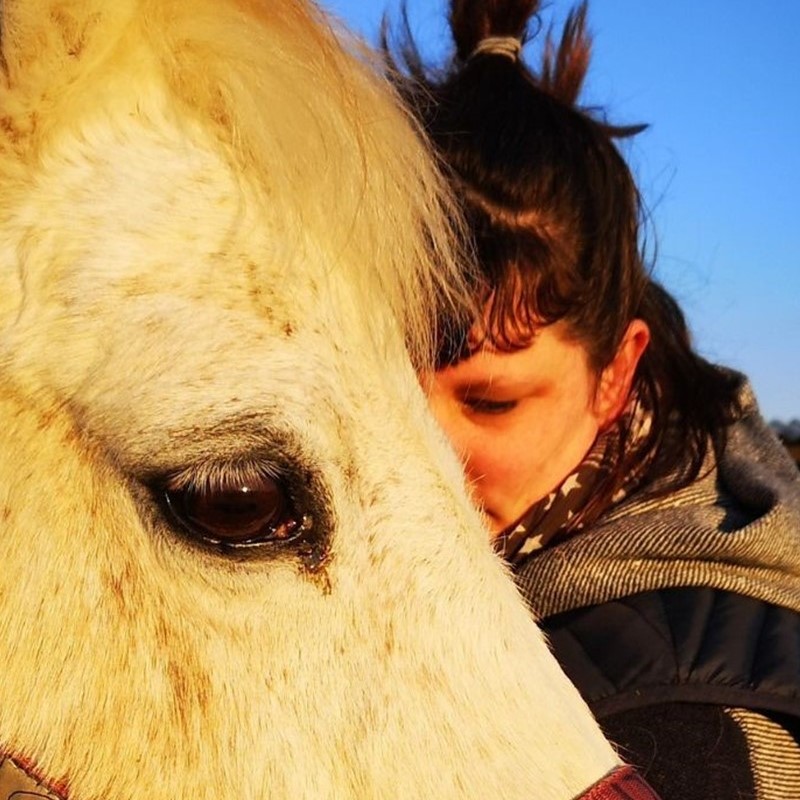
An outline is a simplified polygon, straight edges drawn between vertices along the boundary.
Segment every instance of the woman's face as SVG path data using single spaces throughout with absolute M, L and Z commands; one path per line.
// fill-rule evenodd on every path
M 529 347 L 505 353 L 486 346 L 469 358 L 434 373 L 428 392 L 432 411 L 462 459 L 476 500 L 488 517 L 494 535 L 512 524 L 534 503 L 554 489 L 581 462 L 601 428 L 610 423 L 623 406 L 614 387 L 614 363 L 598 376 L 590 367 L 585 347 L 567 337 L 563 322 L 540 328 Z

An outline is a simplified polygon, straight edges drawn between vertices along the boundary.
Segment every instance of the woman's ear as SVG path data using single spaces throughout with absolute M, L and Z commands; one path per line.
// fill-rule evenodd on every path
M 650 341 L 650 331 L 648 326 L 642 319 L 634 319 L 629 324 L 614 358 L 601 372 L 594 403 L 594 411 L 601 430 L 613 423 L 625 409 L 629 398 L 631 388 L 639 361 Z

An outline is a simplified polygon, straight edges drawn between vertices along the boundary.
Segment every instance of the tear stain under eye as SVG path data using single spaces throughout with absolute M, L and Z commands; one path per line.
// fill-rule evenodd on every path
M 300 543 L 297 549 L 298 556 L 299 556 L 307 573 L 312 574 L 320 573 L 324 568 L 327 562 L 330 550 L 328 537 L 318 537 L 313 540 Z
M 325 596 L 331 593 L 331 583 L 327 568 L 329 562 L 331 537 L 333 521 L 327 513 L 322 516 L 326 530 L 318 534 L 315 530 L 320 518 L 306 514 L 303 518 L 302 527 L 307 535 L 301 535 L 294 543 L 295 553 L 306 576 L 313 581 Z M 309 484 L 313 484 L 313 480 L 307 474 L 306 479 Z
M 307 545 L 301 545 L 297 550 L 298 557 L 306 574 L 317 586 L 324 595 L 329 595 L 331 591 L 331 583 L 327 568 L 330 550 L 329 537 L 325 537 Z
M 331 498 L 311 471 L 305 470 L 302 481 L 304 489 L 313 499 L 319 510 L 328 509 L 310 518 L 310 529 L 321 523 L 325 529 L 322 534 L 299 542 L 297 549 L 297 554 L 307 576 L 313 579 L 323 594 L 328 595 L 332 589 L 327 567 L 330 555 L 330 549 L 335 520 L 331 508 Z

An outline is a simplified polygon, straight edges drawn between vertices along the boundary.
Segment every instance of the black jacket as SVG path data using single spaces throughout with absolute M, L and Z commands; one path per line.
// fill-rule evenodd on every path
M 745 709 L 766 715 L 800 740 L 800 615 L 784 608 L 730 592 L 703 587 L 682 587 L 651 591 L 554 615 L 541 621 L 555 655 L 625 759 L 641 769 L 648 781 L 663 797 L 704 800 L 750 800 L 760 797 L 751 765 L 749 741 L 729 709 Z

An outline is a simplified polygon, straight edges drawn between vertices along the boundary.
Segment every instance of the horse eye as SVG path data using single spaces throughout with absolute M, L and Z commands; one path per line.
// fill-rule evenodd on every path
M 191 488 L 165 489 L 163 495 L 170 513 L 183 528 L 206 543 L 234 547 L 249 547 L 264 543 L 290 540 L 302 530 L 303 522 L 295 517 L 285 490 L 279 482 L 267 476 L 259 476 L 244 480 L 237 480 L 211 488 L 197 489 Z

